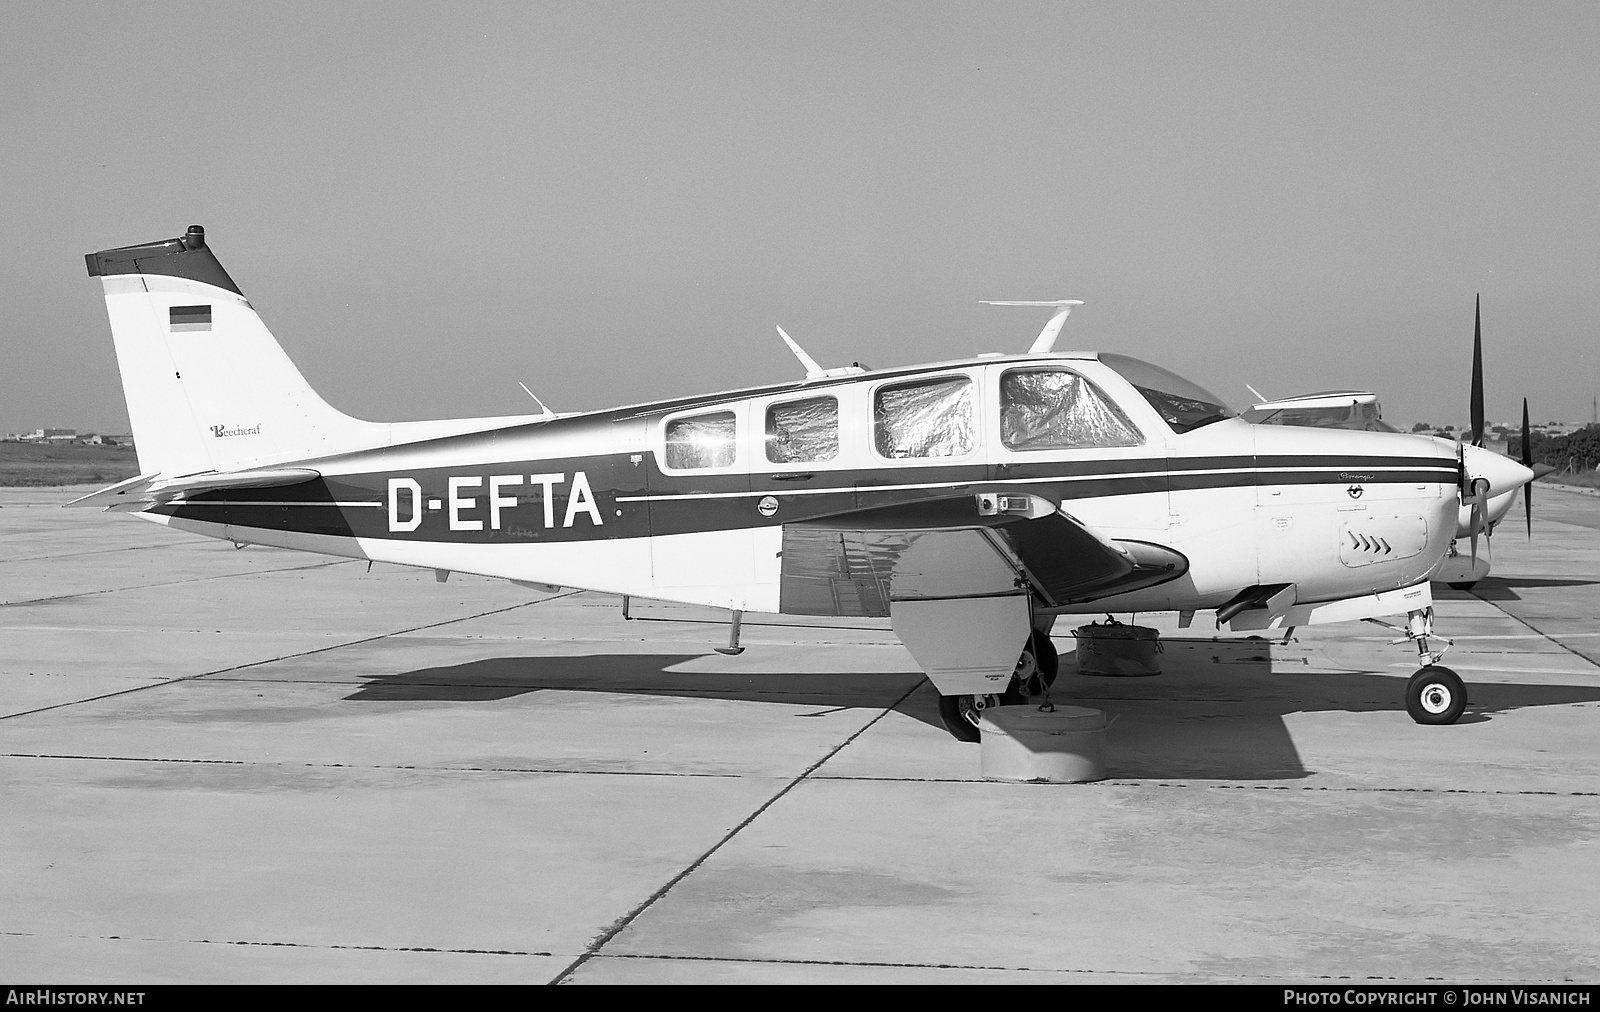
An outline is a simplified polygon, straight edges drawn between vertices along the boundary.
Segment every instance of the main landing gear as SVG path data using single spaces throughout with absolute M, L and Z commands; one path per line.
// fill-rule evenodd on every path
M 1445 649 L 1435 651 L 1429 648 L 1429 639 L 1435 635 L 1432 629 L 1433 612 L 1431 608 L 1409 612 L 1404 630 L 1405 638 L 1394 642 L 1414 641 L 1424 664 L 1409 680 L 1405 694 L 1406 709 L 1415 722 L 1426 725 L 1443 725 L 1455 723 L 1463 714 L 1468 701 L 1465 684 L 1455 671 L 1438 663 L 1453 641 L 1443 637 L 1435 637 L 1444 641 Z M 1395 630 L 1400 628 L 1371 618 L 1366 620 Z
M 1059 657 L 1048 632 L 1034 630 L 1019 658 L 1013 675 L 1005 691 L 999 694 L 942 695 L 939 700 L 940 717 L 946 729 L 958 740 L 976 742 L 980 740 L 979 728 L 984 711 L 990 707 L 1026 703 L 1032 696 L 1044 694 L 1055 682 L 1059 668 Z

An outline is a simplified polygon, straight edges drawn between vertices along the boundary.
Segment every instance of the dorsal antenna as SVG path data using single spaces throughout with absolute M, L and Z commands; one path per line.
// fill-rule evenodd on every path
M 1028 350 L 1028 354 L 1044 354 L 1052 351 L 1063 324 L 1073 307 L 1085 304 L 1082 300 L 1027 301 L 995 301 L 981 300 L 984 305 L 1000 306 L 1048 307 L 1057 309 Z
M 517 381 L 519 385 L 529 397 L 533 399 L 540 409 L 542 415 L 548 418 L 556 417 L 554 413 L 521 381 Z
M 777 333 L 806 370 L 806 380 L 863 373 L 867 370 L 858 363 L 834 369 L 825 369 L 785 332 L 781 326 L 776 326 Z

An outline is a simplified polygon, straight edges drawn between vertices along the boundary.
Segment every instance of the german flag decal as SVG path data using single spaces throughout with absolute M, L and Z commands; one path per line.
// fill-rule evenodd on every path
M 191 305 L 189 306 L 173 306 L 170 310 L 170 331 L 176 332 L 211 331 L 211 305 Z

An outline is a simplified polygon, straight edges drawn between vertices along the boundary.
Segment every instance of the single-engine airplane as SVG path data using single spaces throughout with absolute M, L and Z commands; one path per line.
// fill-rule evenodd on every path
M 1058 662 L 1048 633 L 1059 614 L 1177 611 L 1184 627 L 1203 609 L 1236 631 L 1400 615 L 1424 663 L 1405 689 L 1407 709 L 1420 724 L 1453 723 L 1467 702 L 1460 677 L 1437 663 L 1428 577 L 1448 551 L 1462 503 L 1483 503 L 1529 482 L 1530 470 L 1499 455 L 1468 456 L 1452 442 L 1418 435 L 1256 425 L 1231 414 L 1215 395 L 1163 368 L 1119 354 L 1052 350 L 1071 300 L 1043 304 L 1058 310 L 1028 352 L 882 370 L 823 369 L 801 352 L 806 379 L 594 412 L 383 424 L 356 420 L 330 407 L 308 386 L 207 244 L 203 228 L 193 225 L 182 237 L 87 254 L 88 273 L 101 279 L 142 474 L 78 500 L 213 538 L 449 571 L 730 609 L 735 648 L 742 613 L 884 617 L 938 691 L 943 722 L 956 737 L 976 741 L 982 709 L 1048 686 Z

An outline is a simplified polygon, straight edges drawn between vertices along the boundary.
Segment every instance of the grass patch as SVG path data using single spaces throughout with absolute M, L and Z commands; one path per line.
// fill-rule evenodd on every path
M 51 486 L 89 484 L 110 484 L 136 476 L 139 472 L 137 457 L 133 448 L 70 444 L 20 443 L 0 442 L 0 486 Z

